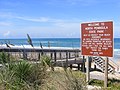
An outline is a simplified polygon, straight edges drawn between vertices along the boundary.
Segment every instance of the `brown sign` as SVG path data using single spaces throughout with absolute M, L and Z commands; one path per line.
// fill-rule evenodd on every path
M 81 26 L 81 45 L 82 55 L 98 56 L 105 56 L 112 57 L 113 55 L 113 22 L 111 21 L 109 22 L 98 22 L 86 23 L 82 23 Z

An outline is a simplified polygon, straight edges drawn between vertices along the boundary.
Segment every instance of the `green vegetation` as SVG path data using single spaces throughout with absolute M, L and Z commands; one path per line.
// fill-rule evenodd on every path
M 46 56 L 42 56 L 39 63 L 35 62 L 33 63 L 26 60 L 19 60 L 15 61 L 14 58 L 7 53 L 3 52 L 1 52 L 0 55 L 0 64 L 2 65 L 0 68 L 0 90 L 87 90 L 87 84 L 85 78 L 85 74 L 81 72 L 77 71 L 73 71 L 70 69 L 62 68 L 58 70 L 54 69 L 55 67 L 52 66 L 54 65 L 51 61 L 50 57 Z M 104 82 L 100 80 L 91 80 L 89 84 L 91 85 L 100 86 L 102 87 L 102 90 L 120 90 L 120 80 L 113 79 L 109 79 L 108 82 L 108 88 L 106 89 L 103 88 L 104 84 Z
M 53 67 L 51 63 L 51 61 L 49 57 L 45 56 L 41 57 L 41 62 L 39 63 L 33 63 L 29 62 L 26 60 L 22 60 L 18 62 L 18 60 L 15 62 L 10 61 L 10 58 L 8 58 L 8 54 L 4 52 L 3 52 L 1 53 L 0 54 L 0 59 L 2 66 L 0 68 L 0 90 L 86 90 L 86 88 L 85 75 L 83 73 L 75 71 L 67 70 L 64 71 L 64 69 L 59 71 L 54 71 L 49 67 Z
M 8 63 L 10 59 L 10 58 L 9 54 L 4 52 L 0 52 L 0 64 L 3 63 Z
M 108 86 L 107 90 L 120 90 L 120 80 L 114 79 L 108 79 Z M 104 81 L 93 79 L 94 80 L 90 80 L 92 81 L 88 84 L 92 85 L 99 86 L 103 87 L 104 85 Z M 102 89 L 104 90 L 104 88 Z
M 86 89 L 85 75 L 80 72 L 67 70 L 68 71 L 66 71 L 60 70 L 62 71 L 57 71 L 51 72 L 49 78 L 46 79 L 44 84 L 43 84 L 41 88 L 43 88 L 40 90 L 86 90 L 87 88 Z

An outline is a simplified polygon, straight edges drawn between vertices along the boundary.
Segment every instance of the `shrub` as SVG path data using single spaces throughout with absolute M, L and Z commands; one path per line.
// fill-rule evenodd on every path
M 41 90 L 86 90 L 87 88 L 86 89 L 85 75 L 78 71 L 73 71 L 65 70 L 67 71 L 61 70 L 63 71 L 55 71 L 50 73 L 50 77 L 46 79 L 45 83 L 41 86 Z
M 0 63 L 6 63 L 10 61 L 9 54 L 5 52 L 0 52 Z
M 13 69 L 16 76 L 20 81 L 20 82 L 24 80 L 25 81 L 26 81 L 26 77 L 28 77 L 31 72 L 32 66 L 31 64 L 25 61 L 21 61 L 17 63 L 16 62 Z
M 41 64 L 44 66 L 49 66 L 50 68 L 51 64 L 51 60 L 50 57 L 44 55 L 44 56 L 41 57 Z
M 27 83 L 28 83 L 35 88 L 37 88 L 42 84 L 44 83 L 44 79 L 47 78 L 48 74 L 47 70 L 46 72 L 46 67 L 42 66 L 41 63 L 39 64 L 34 64 L 32 65 L 31 72 L 27 78 Z
M 51 72 L 52 71 L 48 71 L 49 66 L 51 66 L 51 61 L 49 57 L 44 56 L 40 59 L 42 59 L 42 62 L 40 63 L 32 63 L 25 61 L 15 62 L 11 62 L 7 64 L 4 64 L 0 69 L 0 89 L 7 90 L 85 90 L 86 88 L 85 75 L 82 73 L 78 71 L 73 71 L 66 69 L 65 71 L 63 70 Z
M 108 79 L 108 88 L 106 89 L 102 86 L 104 86 L 104 81 L 100 80 L 93 79 L 92 81 L 91 79 L 90 85 L 95 85 L 103 87 L 102 88 L 102 90 L 120 90 L 120 80 L 114 79 Z
M 13 64 L 9 65 L 10 64 L 4 66 L 3 64 L 3 67 L 0 68 L 0 90 L 24 90 L 22 89 L 26 90 L 25 87 L 27 86 L 23 85 L 26 83 L 22 82 L 24 83 L 19 82 L 19 80 L 16 76 L 14 70 L 13 72 L 13 68 L 11 68 Z M 14 66 L 14 68 L 15 68 L 15 67 Z

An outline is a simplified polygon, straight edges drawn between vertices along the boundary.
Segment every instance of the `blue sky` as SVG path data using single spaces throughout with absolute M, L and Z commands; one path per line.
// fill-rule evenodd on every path
M 120 37 L 120 1 L 118 0 L 0 0 L 0 36 L 1 40 L 3 38 L 9 39 L 7 38 L 26 38 L 26 34 L 28 33 L 33 38 L 79 38 L 80 36 L 80 24 L 84 22 L 101 21 L 109 21 L 109 20 L 114 22 L 114 37 Z

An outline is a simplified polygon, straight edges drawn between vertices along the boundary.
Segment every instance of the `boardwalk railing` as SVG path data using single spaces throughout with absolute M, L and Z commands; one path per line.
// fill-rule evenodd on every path
M 79 57 L 81 56 L 80 51 L 81 53 L 80 49 L 64 48 L 43 48 L 45 49 L 37 48 L 14 48 L 16 47 L 12 48 L 4 47 L 6 48 L 2 48 L 1 47 L 0 52 L 6 52 L 15 57 L 20 58 L 21 58 L 34 61 L 35 60 L 40 60 L 40 58 L 42 55 L 46 55 L 50 57 L 53 63 L 54 61 L 55 65 L 60 66 L 62 66 L 63 64 L 63 66 L 72 68 L 73 67 L 77 67 L 79 71 L 80 70 L 85 71 L 85 61 L 81 58 Z M 72 65 L 74 64 L 78 65 L 76 66 Z
M 48 49 L 48 48 L 43 49 L 39 48 L 16 48 L 18 47 L 11 48 L 5 47 L 7 48 L 2 48 L 1 47 L 0 52 L 4 51 L 5 52 L 11 53 L 10 54 L 15 56 L 15 55 L 20 58 L 30 59 L 30 57 L 34 59 L 39 59 L 41 55 L 47 55 L 51 57 L 52 60 L 53 58 L 56 62 L 57 59 L 63 59 L 67 57 L 68 58 L 72 58 L 79 57 L 80 53 L 80 50 L 78 49 L 71 49 L 73 48 L 69 49 L 71 48 L 67 49 L 66 48 L 60 49 L 56 49 L 52 48 Z

